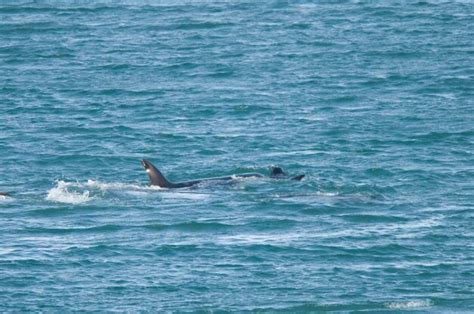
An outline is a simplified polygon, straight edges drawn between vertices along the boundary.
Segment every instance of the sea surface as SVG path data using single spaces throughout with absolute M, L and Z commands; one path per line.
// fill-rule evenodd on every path
M 0 1 L 0 191 L 11 192 L 11 197 L 0 197 L 0 312 L 163 312 L 225 311 L 254 312 L 369 312 L 466 313 L 474 311 L 474 1 L 15 1 Z M 139 161 L 146 157 L 172 181 L 255 172 L 268 175 L 271 166 L 280 166 L 291 175 L 306 173 L 304 181 L 247 178 L 172 190 L 149 186 L 148 177 Z

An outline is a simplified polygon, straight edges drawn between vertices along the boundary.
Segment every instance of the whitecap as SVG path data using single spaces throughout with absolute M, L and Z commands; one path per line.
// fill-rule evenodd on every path
M 428 307 L 432 306 L 432 302 L 429 300 L 413 300 L 415 301 L 397 302 L 392 302 L 387 304 L 386 306 L 391 309 L 410 309 Z

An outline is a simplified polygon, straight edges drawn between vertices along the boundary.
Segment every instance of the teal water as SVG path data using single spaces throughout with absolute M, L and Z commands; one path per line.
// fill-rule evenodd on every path
M 12 197 L 0 199 L 0 312 L 45 311 L 214 311 L 461 312 L 474 311 L 474 44 L 474 4 L 469 1 L 320 1 L 259 1 L 223 1 L 87 1 L 0 2 L 0 191 L 12 191 Z M 279 165 L 291 174 L 306 173 L 302 182 L 255 179 L 236 180 L 230 184 L 208 184 L 180 190 L 150 188 L 139 159 L 149 158 L 173 181 L 248 172 L 268 173 L 271 165 Z

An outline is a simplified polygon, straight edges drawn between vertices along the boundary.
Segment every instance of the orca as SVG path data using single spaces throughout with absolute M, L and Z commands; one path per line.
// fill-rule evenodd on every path
M 180 188 L 189 187 L 198 184 L 202 182 L 215 181 L 229 181 L 236 178 L 261 177 L 265 177 L 261 174 L 257 173 L 250 173 L 238 174 L 231 176 L 216 177 L 210 178 L 206 178 L 189 181 L 180 182 L 174 183 L 169 181 L 150 161 L 143 159 L 141 162 L 147 173 L 148 173 L 151 185 L 166 188 Z M 269 178 L 280 179 L 290 179 L 299 181 L 302 180 L 305 175 L 299 175 L 291 178 L 279 167 L 273 167 Z
M 10 193 L 6 192 L 0 192 L 0 196 L 8 197 L 11 196 Z

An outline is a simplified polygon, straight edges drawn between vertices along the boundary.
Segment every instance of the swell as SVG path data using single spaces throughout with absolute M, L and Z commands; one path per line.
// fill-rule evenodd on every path
M 112 224 L 108 224 L 104 225 L 89 227 L 84 227 L 80 228 L 76 227 L 64 228 L 32 227 L 27 227 L 22 229 L 20 233 L 29 234 L 48 234 L 55 235 L 72 234 L 76 234 L 89 233 L 98 234 L 118 232 L 128 228 L 125 226 Z
M 267 220 L 256 221 L 252 221 L 244 223 L 232 224 L 228 223 L 204 222 L 193 221 L 174 224 L 155 224 L 145 225 L 144 228 L 155 231 L 166 231 L 171 230 L 185 232 L 202 232 L 207 233 L 210 235 L 217 233 L 222 233 L 227 234 L 233 231 L 238 231 L 242 232 L 246 230 L 280 230 L 294 227 L 297 223 L 296 221 L 287 219 L 265 219 Z
M 194 222 L 187 222 L 175 224 L 153 224 L 145 225 L 144 228 L 153 231 L 163 231 L 172 230 L 184 232 L 203 232 L 213 234 L 211 233 L 225 231 L 233 227 L 233 225 L 222 223 L 209 223 L 193 221 Z
M 407 301 L 379 302 L 372 301 L 349 303 L 343 304 L 345 303 L 334 304 L 329 302 L 313 303 L 307 303 L 300 305 L 293 305 L 277 307 L 263 307 L 265 308 L 256 307 L 246 312 L 269 312 L 286 313 L 291 312 L 295 313 L 312 312 L 365 312 L 380 311 L 384 312 L 388 310 L 392 310 L 396 309 L 401 310 L 407 310 L 428 309 L 435 304 L 430 300 L 422 299 L 415 299 Z

